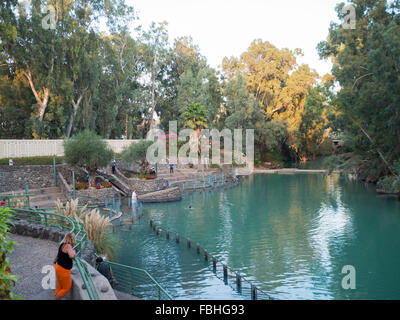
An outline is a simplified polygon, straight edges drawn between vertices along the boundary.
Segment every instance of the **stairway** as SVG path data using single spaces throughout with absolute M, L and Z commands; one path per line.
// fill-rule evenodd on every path
M 38 208 L 54 208 L 56 200 L 59 199 L 64 203 L 67 201 L 64 195 L 59 187 L 46 187 L 48 188 L 34 189 L 29 189 L 30 201 L 30 207 L 33 208 L 37 207 Z M 25 195 L 25 190 L 20 190 L 16 191 L 9 192 L 6 194 L 19 195 Z
M 186 182 L 192 182 L 196 180 L 199 181 L 203 179 L 203 172 L 197 170 L 197 167 L 191 168 L 187 166 L 180 165 L 178 166 L 174 166 L 174 173 L 170 173 L 169 165 L 159 165 L 157 169 L 157 177 L 162 178 L 169 181 L 170 186 L 180 186 Z M 221 172 L 220 169 L 214 169 L 210 168 L 208 169 L 204 169 L 204 176 L 217 174 Z

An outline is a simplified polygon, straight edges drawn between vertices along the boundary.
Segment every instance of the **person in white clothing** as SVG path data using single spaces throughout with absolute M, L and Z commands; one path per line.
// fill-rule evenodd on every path
M 137 197 L 136 190 L 133 190 L 132 193 L 132 199 L 131 197 L 132 203 L 132 208 L 136 209 L 137 199 Z
M 13 166 L 13 161 L 11 157 L 9 160 L 9 166 Z

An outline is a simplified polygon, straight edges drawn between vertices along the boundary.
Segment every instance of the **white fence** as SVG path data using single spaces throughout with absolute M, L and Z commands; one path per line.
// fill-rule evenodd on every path
M 44 156 L 64 156 L 63 140 L 0 140 L 0 158 L 16 158 L 21 157 Z M 126 145 L 139 141 L 140 140 L 105 140 L 115 153 L 120 153 Z

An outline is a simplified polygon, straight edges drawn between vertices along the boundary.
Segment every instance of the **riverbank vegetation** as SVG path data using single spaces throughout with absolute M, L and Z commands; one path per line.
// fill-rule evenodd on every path
M 185 127 L 200 128 L 255 129 L 255 155 L 257 164 L 291 161 L 305 161 L 321 156 L 330 156 L 331 166 L 355 172 L 362 180 L 376 182 L 383 178 L 395 181 L 399 175 L 393 166 L 400 157 L 400 92 L 400 3 L 396 1 L 374 1 L 356 0 L 348 1 L 356 8 L 356 29 L 344 29 L 342 24 L 332 22 L 326 40 L 318 45 L 319 57 L 333 61 L 332 74 L 319 75 L 310 66 L 297 62 L 303 54 L 301 49 L 278 48 L 265 39 L 255 39 L 239 57 L 224 57 L 219 71 L 211 67 L 190 36 L 169 39 L 167 22 L 154 23 L 145 31 L 141 26 L 135 11 L 122 0 L 108 1 L 73 1 L 65 2 L 37 0 L 26 6 L 14 0 L 5 0 L 0 6 L 0 85 L 2 89 L 0 93 L 0 138 L 67 138 L 89 129 L 105 139 L 144 138 L 149 129 L 159 125 L 167 134 L 169 121 L 178 120 L 178 130 Z M 41 8 L 49 4 L 56 5 L 56 28 L 43 29 Z M 201 110 L 201 117 L 192 124 L 189 115 Z M 344 3 L 336 7 L 339 19 L 343 18 L 342 10 Z M 138 26 L 134 31 L 128 28 L 133 22 Z
M 18 243 L 8 240 L 10 219 L 12 215 L 11 210 L 7 209 L 0 208 L 0 300 L 10 300 L 21 299 L 13 291 L 13 287 L 18 279 L 18 275 L 13 275 L 12 272 L 9 257 L 6 256 L 13 252 L 14 248 Z

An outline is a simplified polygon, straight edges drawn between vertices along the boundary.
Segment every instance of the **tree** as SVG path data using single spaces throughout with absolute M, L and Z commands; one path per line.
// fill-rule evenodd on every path
M 147 170 L 148 166 L 147 155 L 147 151 L 148 147 L 152 145 L 154 143 L 152 141 L 142 140 L 136 143 L 133 143 L 124 149 L 122 153 L 122 159 L 127 162 L 131 164 L 139 163 L 141 169 L 141 173 L 143 173 Z
M 185 128 L 189 128 L 195 130 L 196 133 L 199 138 L 201 134 L 201 130 L 208 127 L 207 120 L 207 110 L 202 105 L 198 104 L 192 104 L 188 106 L 187 106 L 186 110 L 183 112 L 184 126 Z
M 86 130 L 64 141 L 64 145 L 65 161 L 71 165 L 85 168 L 88 172 L 90 176 L 89 182 L 93 185 L 95 172 L 100 168 L 106 167 L 110 163 L 115 153 L 108 147 L 106 142 L 99 136 L 93 132 L 88 130 Z
M 356 30 L 344 29 L 342 25 L 331 23 L 328 40 L 319 43 L 318 48 L 321 58 L 332 58 L 333 64 L 332 72 L 340 87 L 335 104 L 338 115 L 335 121 L 335 125 L 341 134 L 351 138 L 352 151 L 356 158 L 360 158 L 359 165 L 365 167 L 367 163 L 371 164 L 369 171 L 378 159 L 381 164 L 378 176 L 390 173 L 395 174 L 392 165 L 400 156 L 400 102 L 400 94 L 398 89 L 400 85 L 400 1 L 387 2 L 382 0 L 376 1 L 354 0 L 349 2 L 356 8 Z M 340 3 L 336 9 L 339 18 L 343 18 L 342 9 L 345 3 Z
M 301 115 L 301 121 L 297 135 L 296 147 L 299 153 L 298 158 L 305 161 L 310 157 L 314 158 L 319 155 L 321 146 L 326 142 L 332 131 L 329 119 L 333 114 L 331 103 L 333 94 L 330 90 L 330 84 L 326 83 L 325 85 L 319 85 L 313 88 L 310 88 L 308 93 L 303 112 Z

